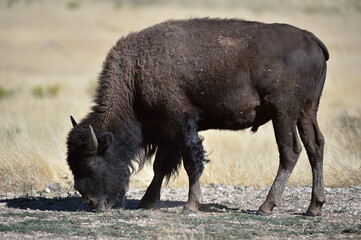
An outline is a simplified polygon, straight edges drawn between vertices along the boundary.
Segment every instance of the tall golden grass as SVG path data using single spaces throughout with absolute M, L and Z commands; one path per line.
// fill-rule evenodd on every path
M 325 184 L 329 186 L 361 185 L 361 104 L 361 32 L 359 28 L 361 17 L 361 4 L 356 1 L 286 1 L 277 0 L 267 1 L 224 1 L 218 0 L 197 2 L 176 0 L 166 5 L 155 4 L 163 1 L 149 1 L 145 6 L 141 0 L 134 4 L 129 1 L 44 1 L 0 2 L 0 192 L 40 189 L 49 184 L 57 182 L 65 186 L 68 178 L 72 177 L 66 162 L 66 136 L 71 127 L 69 116 L 72 115 L 79 120 L 89 111 L 97 77 L 107 52 L 119 37 L 170 18 L 174 19 L 196 17 L 234 17 L 267 22 L 286 22 L 312 31 L 324 41 L 330 52 L 331 57 L 328 63 L 328 74 L 319 112 L 319 122 L 326 139 L 324 166 Z M 205 147 L 210 154 L 211 163 L 207 165 L 201 180 L 204 185 L 212 182 L 235 185 L 262 186 L 271 184 L 278 168 L 278 155 L 271 122 L 260 128 L 256 134 L 251 134 L 248 130 L 236 132 L 222 131 L 209 131 L 200 133 L 205 137 Z M 311 170 L 304 150 L 290 180 L 291 185 L 311 185 Z M 150 182 L 153 173 L 151 167 L 147 167 L 132 178 L 132 186 L 145 186 Z M 187 186 L 187 177 L 182 169 L 179 176 L 170 186 Z

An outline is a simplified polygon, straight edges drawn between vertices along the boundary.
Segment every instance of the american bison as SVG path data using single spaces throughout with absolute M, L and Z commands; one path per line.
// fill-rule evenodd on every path
M 152 208 L 160 195 L 162 181 L 177 173 L 182 161 L 189 178 L 189 196 L 182 213 L 196 213 L 202 198 L 199 180 L 207 160 L 198 131 L 213 129 L 239 130 L 249 128 L 254 132 L 262 125 L 272 119 L 280 160 L 278 173 L 265 201 L 259 208 L 258 214 L 270 214 L 273 208 L 279 204 L 283 192 L 301 151 L 299 135 L 306 149 L 313 173 L 312 199 L 306 215 L 320 215 L 325 198 L 323 179 L 323 152 L 325 140 L 317 124 L 317 112 L 326 74 L 326 62 L 329 58 L 328 49 L 313 33 L 285 24 L 269 24 L 233 19 L 206 19 L 199 19 L 167 21 L 121 38 L 109 52 L 103 66 L 92 111 L 78 125 L 72 118 L 73 126 L 67 141 L 68 151 L 67 160 L 75 179 L 75 187 L 82 195 L 83 203 L 93 209 L 109 207 L 118 199 L 123 204 L 130 177 L 136 165 L 142 166 L 155 152 L 154 177 L 139 204 L 140 208 Z

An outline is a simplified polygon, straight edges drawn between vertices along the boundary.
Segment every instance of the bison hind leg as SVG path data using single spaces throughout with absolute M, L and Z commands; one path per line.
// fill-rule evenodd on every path
M 320 216 L 322 212 L 321 211 L 323 204 L 326 203 L 326 197 L 323 180 L 323 157 L 325 141 L 317 122 L 317 113 L 321 95 L 326 77 L 326 68 L 321 76 L 315 88 L 306 101 L 298 118 L 297 125 L 300 137 L 307 152 L 308 157 L 312 170 L 312 174 L 313 178 L 311 202 L 306 213 L 309 216 Z
M 320 216 L 322 212 L 322 205 L 326 202 L 326 198 L 323 180 L 323 154 L 325 141 L 323 136 L 320 130 L 318 125 L 314 105 L 312 108 L 312 103 L 308 102 L 305 106 L 298 120 L 297 124 L 300 136 L 303 143 L 306 149 L 309 161 L 311 165 L 313 178 L 312 193 L 311 202 L 307 211 L 305 215 L 312 216 Z
M 264 203 L 260 207 L 258 211 L 258 215 L 264 215 L 271 214 L 273 208 L 279 204 L 281 200 L 281 197 L 285 188 L 289 178 L 296 164 L 302 149 L 298 137 L 295 121 L 292 116 L 296 114 L 289 115 L 285 114 L 280 111 L 276 111 L 278 112 L 272 120 L 279 152 L 280 162 L 278 171 L 275 179 L 270 189 L 267 197 Z

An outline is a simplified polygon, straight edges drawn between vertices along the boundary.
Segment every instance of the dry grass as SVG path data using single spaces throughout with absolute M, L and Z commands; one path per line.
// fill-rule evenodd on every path
M 79 120 L 89 111 L 95 80 L 108 50 L 119 37 L 170 18 L 209 17 L 235 17 L 268 22 L 286 22 L 312 31 L 326 43 L 331 54 L 328 75 L 319 113 L 320 125 L 326 138 L 325 161 L 325 184 L 331 186 L 361 185 L 361 143 L 360 138 L 361 104 L 361 70 L 360 66 L 361 42 L 361 33 L 358 26 L 361 19 L 361 4 L 357 1 L 292 1 L 280 5 L 281 0 L 265 1 L 223 1 L 217 0 L 196 2 L 175 0 L 169 5 L 153 4 L 165 1 L 149 1 L 145 6 L 143 1 L 109 1 L 105 2 L 81 1 L 74 5 L 71 1 L 43 1 L 1 1 L 0 7 L 0 191 L 21 190 L 32 188 L 42 188 L 46 185 L 55 182 L 65 183 L 64 177 L 71 174 L 66 164 L 65 138 L 71 126 L 69 115 L 73 115 Z M 271 184 L 278 168 L 278 157 L 271 124 L 267 124 L 259 129 L 258 134 L 252 134 L 248 131 L 236 132 L 222 132 L 210 131 L 201 133 L 205 138 L 205 147 L 211 154 L 212 163 L 207 165 L 202 180 L 203 184 L 214 182 L 225 184 L 236 184 L 262 186 Z M 311 181 L 311 171 L 304 151 L 289 182 L 295 185 L 309 185 Z M 144 186 L 149 183 L 152 176 L 151 168 L 146 168 L 133 178 L 133 185 Z M 185 186 L 187 182 L 183 169 L 180 175 L 171 185 L 176 186 Z

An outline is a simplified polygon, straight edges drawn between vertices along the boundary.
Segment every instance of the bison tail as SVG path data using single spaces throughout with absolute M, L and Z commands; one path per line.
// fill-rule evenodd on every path
M 312 40 L 316 41 L 318 45 L 321 49 L 325 58 L 326 61 L 329 60 L 329 53 L 327 48 L 323 42 L 316 36 L 312 33 L 305 30 L 310 36 L 311 36 Z
M 326 61 L 329 60 L 329 53 L 327 48 L 323 42 L 315 36 L 316 38 L 316 40 L 324 55 Z

